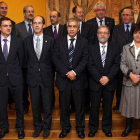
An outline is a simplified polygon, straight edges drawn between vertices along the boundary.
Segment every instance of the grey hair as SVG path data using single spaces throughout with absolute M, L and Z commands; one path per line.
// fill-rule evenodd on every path
M 96 3 L 94 7 L 94 9 L 95 11 L 98 6 L 103 6 L 105 9 L 106 11 L 106 5 L 102 2 L 100 1 Z
M 34 9 L 32 5 L 27 5 L 23 8 L 23 12 L 26 12 L 26 8 L 28 7 L 32 7 Z
M 110 34 L 110 30 L 108 26 L 106 25 L 102 25 L 98 27 L 97 31 L 97 33 L 99 29 L 103 27 L 107 28 L 108 30 L 109 35 Z
M 80 28 L 80 22 L 75 18 L 71 18 L 67 21 L 67 25 L 68 27 L 68 23 L 72 21 L 76 21 L 78 24 L 78 28 Z
M 125 8 L 124 10 L 123 8 L 122 15 L 123 13 L 126 9 L 129 9 L 131 11 L 131 15 L 134 16 L 134 14 L 133 10 L 129 8 Z

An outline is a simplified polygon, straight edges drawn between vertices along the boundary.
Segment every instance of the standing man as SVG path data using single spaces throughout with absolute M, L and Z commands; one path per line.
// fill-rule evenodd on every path
M 43 29 L 43 33 L 46 35 L 53 37 L 55 39 L 59 38 L 63 36 L 63 28 L 64 26 L 60 24 L 59 24 L 61 16 L 59 12 L 57 11 L 52 11 L 50 14 L 50 19 L 51 25 Z
M 117 44 L 108 42 L 109 36 L 110 36 L 110 32 L 108 26 L 104 25 L 102 25 L 98 28 L 97 33 L 99 43 L 96 44 L 89 47 L 89 57 L 88 68 L 90 76 L 90 80 L 89 85 L 90 83 L 91 108 L 89 122 L 89 127 L 90 131 L 88 135 L 88 137 L 94 137 L 96 132 L 97 132 L 99 124 L 99 111 L 101 98 L 103 98 L 104 103 L 103 114 L 102 123 L 102 127 L 103 131 L 107 137 L 112 137 L 111 129 L 112 125 L 112 104 L 113 100 L 114 92 L 117 86 L 117 74 L 119 70 L 120 63 L 120 59 L 119 48 Z
M 29 36 L 29 37 L 24 40 L 25 53 L 27 61 L 27 82 L 29 86 L 30 94 L 32 105 L 32 109 L 34 122 L 34 126 L 35 130 L 33 134 L 33 137 L 37 137 L 41 134 L 42 128 L 44 129 L 43 136 L 43 137 L 47 137 L 50 135 L 50 131 L 52 115 L 52 96 L 54 80 L 52 62 L 51 58 L 52 56 L 53 43 L 54 41 L 51 37 L 45 36 L 43 33 L 43 28 L 45 25 L 45 21 L 43 17 L 41 16 L 37 16 L 33 19 L 33 23 L 32 26 L 34 30 L 34 35 Z M 44 110 L 44 127 L 43 124 L 41 114 L 41 102 Z
M 22 40 L 18 38 L 13 35 L 11 35 L 12 27 L 12 23 L 10 19 L 6 17 L 4 17 L 0 19 L 0 29 L 1 33 L 0 38 L 0 70 L 0 96 L 0 129 L 1 127 L 0 135 L 0 139 L 4 137 L 6 135 L 5 134 L 9 133 L 9 127 L 7 110 L 8 98 L 9 93 L 11 94 L 14 100 L 16 109 L 16 124 L 15 128 L 17 129 L 18 133 L 18 137 L 19 139 L 23 139 L 25 137 L 24 130 L 24 125 L 23 106 L 22 102 L 23 96 L 23 81 L 22 68 L 24 56 L 23 44 Z
M 23 9 L 24 21 L 19 23 L 15 25 L 14 24 L 13 31 L 12 33 L 23 40 L 30 35 L 34 34 L 33 33 L 32 22 L 34 15 L 34 10 L 32 6 L 33 5 L 26 5 Z M 23 98 L 23 108 L 24 114 L 28 113 L 29 109 L 29 105 L 30 103 L 28 99 L 28 86 L 26 82 L 27 80 L 27 66 L 26 61 L 24 61 L 24 65 L 22 71 L 23 71 L 24 83 Z
M 132 9 L 124 9 L 124 12 L 123 10 L 122 15 L 123 23 L 119 24 L 114 27 L 112 38 L 112 42 L 116 42 L 118 44 L 120 51 L 120 55 L 121 55 L 123 48 L 123 46 L 127 44 L 132 42 L 133 40 L 133 34 L 132 34 L 134 26 L 134 23 L 132 23 L 134 13 L 133 13 Z M 119 109 L 121 97 L 122 89 L 123 74 L 122 74 L 121 70 L 119 70 L 118 77 L 118 86 L 116 90 L 116 97 L 117 99 L 116 106 L 113 107 L 113 110 L 117 110 Z
M 84 18 L 84 13 L 83 8 L 79 6 L 75 6 L 72 10 L 73 16 L 79 21 L 80 25 L 79 31 L 78 31 L 77 35 L 87 39 L 89 44 L 93 44 L 94 42 L 94 33 L 93 26 L 85 22 L 83 22 Z M 65 23 L 64 28 L 64 35 L 67 35 L 68 31 L 67 33 L 67 27 Z
M 60 93 L 61 113 L 60 118 L 60 122 L 62 126 L 62 131 L 59 136 L 59 138 L 63 138 L 67 136 L 67 133 L 69 133 L 71 128 L 70 121 L 70 104 L 72 99 L 73 99 L 75 107 L 76 113 L 76 128 L 78 135 L 79 138 L 83 138 L 85 137 L 84 130 L 84 118 L 85 120 L 84 113 L 84 91 L 87 87 L 86 67 L 88 60 L 88 50 L 87 46 L 88 42 L 87 40 L 79 36 L 77 36 L 77 32 L 78 32 L 80 27 L 78 19 L 72 18 L 68 20 L 67 25 L 67 29 L 68 35 L 61 38 L 57 40 L 54 46 L 54 50 L 53 61 L 57 69 L 56 83 L 56 87 L 57 87 Z
M 115 23 L 114 19 L 107 17 L 105 17 L 106 9 L 106 7 L 104 3 L 102 2 L 98 2 L 95 4 L 94 11 L 96 15 L 96 17 L 89 20 L 86 22 L 92 24 L 94 27 L 94 42 L 95 44 L 99 42 L 98 39 L 97 34 L 97 30 L 99 26 L 103 25 L 107 25 L 109 27 L 110 31 L 110 36 L 108 41 L 110 42 L 112 37 L 112 33 Z

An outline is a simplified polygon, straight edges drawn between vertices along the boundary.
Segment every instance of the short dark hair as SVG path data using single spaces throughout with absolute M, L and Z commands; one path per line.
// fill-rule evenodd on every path
M 56 11 L 57 12 L 57 16 L 60 17 L 61 17 L 61 16 L 60 12 Z
M 2 21 L 9 20 L 11 22 L 11 26 L 12 24 L 11 19 L 6 17 L 2 17 L 0 20 L 0 27 L 2 23 Z
M 77 6 L 75 6 L 74 8 L 73 6 L 72 13 L 76 13 Z
M 138 33 L 136 32 L 140 31 L 140 23 L 136 23 L 134 26 L 133 31 L 132 29 L 132 33 Z
M 45 20 L 43 16 L 37 15 L 36 18 L 38 16 L 42 18 L 42 23 L 45 24 Z M 34 16 L 33 20 L 34 22 L 34 18 L 35 18 Z

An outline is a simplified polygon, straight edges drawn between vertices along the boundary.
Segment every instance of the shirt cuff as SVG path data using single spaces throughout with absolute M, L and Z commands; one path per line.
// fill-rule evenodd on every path
M 72 70 L 75 75 L 76 77 L 76 73 Z

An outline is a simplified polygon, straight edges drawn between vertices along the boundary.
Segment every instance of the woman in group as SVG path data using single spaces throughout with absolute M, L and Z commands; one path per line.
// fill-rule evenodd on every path
M 133 31 L 133 42 L 124 46 L 123 49 L 120 66 L 122 71 L 124 75 L 123 80 L 123 85 L 121 101 L 119 112 L 120 110 L 121 114 L 121 115 L 126 117 L 126 127 L 121 136 L 124 137 L 128 136 L 128 134 L 132 132 L 132 126 L 133 118 L 138 119 L 140 119 L 140 24 L 136 24 Z M 139 132 L 138 139 L 140 139 L 140 134 Z

